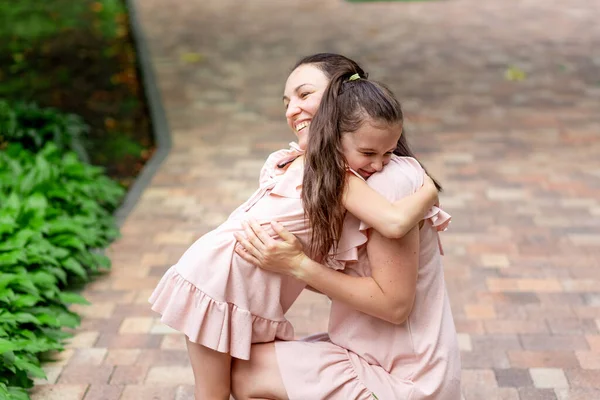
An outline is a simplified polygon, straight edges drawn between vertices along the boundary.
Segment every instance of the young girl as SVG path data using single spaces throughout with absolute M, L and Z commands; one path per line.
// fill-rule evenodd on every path
M 283 316 L 306 285 L 293 277 L 275 274 L 257 268 L 237 255 L 234 250 L 236 244 L 235 233 L 243 231 L 243 221 L 253 218 L 265 226 L 275 219 L 297 236 L 301 242 L 307 244 L 311 231 L 302 206 L 301 191 L 303 184 L 303 150 L 293 143 L 291 148 L 278 151 L 270 155 L 260 173 L 260 187 L 248 200 L 232 213 L 222 225 L 198 239 L 165 274 L 150 298 L 152 309 L 162 314 L 161 321 L 185 334 L 196 383 L 195 391 L 197 399 L 229 399 L 231 357 L 248 360 L 252 343 L 270 342 L 276 339 L 293 340 L 293 327 Z M 370 223 L 385 236 L 401 237 L 413 227 L 437 200 L 437 191 L 434 184 L 429 182 L 413 196 L 393 204 L 372 190 L 358 177 L 349 175 L 343 203 L 348 210 Z M 329 80 L 321 68 L 330 64 L 302 64 L 294 70 L 286 86 L 286 94 L 289 120 L 291 107 L 297 107 L 295 94 L 300 93 L 305 99 L 319 100 Z M 293 124 L 300 143 L 305 142 L 310 122 L 306 106 L 301 114 L 308 118 Z M 358 169 L 366 175 L 383 168 L 383 162 L 378 158 Z M 386 143 L 387 158 L 396 147 L 395 142 Z M 348 62 L 355 72 L 365 73 Z M 302 95 L 299 90 L 312 91 Z M 340 267 L 332 262 L 332 268 Z
M 347 400 L 351 399 L 456 400 L 460 398 L 460 353 L 444 281 L 439 240 L 434 225 L 445 225 L 451 217 L 436 207 L 401 239 L 388 239 L 349 213 L 344 215 L 343 197 L 335 194 L 346 184 L 346 169 L 360 170 L 367 162 L 361 149 L 366 147 L 372 150 L 373 157 L 390 161 L 384 170 L 369 179 L 368 183 L 392 201 L 409 196 L 420 187 L 425 174 L 418 162 L 412 157 L 390 156 L 386 149 L 402 132 L 402 110 L 391 93 L 379 84 L 342 73 L 333 77 L 312 125 L 305 160 L 304 185 L 302 195 L 312 233 L 308 256 L 303 250 L 304 244 L 277 223 L 271 223 L 283 241 L 277 241 L 252 221 L 244 236 L 236 235 L 244 250 L 236 249 L 241 258 L 267 270 L 299 279 L 332 299 L 329 333 L 306 341 L 292 341 L 253 345 L 250 361 L 235 360 L 232 373 L 233 392 L 237 400 L 254 399 L 284 400 L 329 399 Z M 344 264 L 343 274 L 309 258 L 311 253 L 319 259 L 328 256 Z M 330 249 L 337 240 L 339 250 L 330 255 Z M 343 230 L 331 229 L 343 225 Z

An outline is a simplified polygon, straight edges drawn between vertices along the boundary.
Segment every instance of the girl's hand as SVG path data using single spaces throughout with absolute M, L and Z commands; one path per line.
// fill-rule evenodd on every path
M 303 247 L 299 240 L 279 223 L 275 222 L 271 222 L 272 227 L 282 240 L 274 240 L 254 219 L 247 222 L 242 222 L 246 238 L 238 233 L 233 233 L 240 245 L 235 245 L 235 251 L 240 257 L 256 266 L 273 272 L 295 276 L 299 269 L 303 261 L 307 256 L 303 251 Z

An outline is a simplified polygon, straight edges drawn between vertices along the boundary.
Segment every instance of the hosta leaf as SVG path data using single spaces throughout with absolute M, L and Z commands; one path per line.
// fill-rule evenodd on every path
M 9 216 L 3 215 L 1 216 L 0 217 L 0 236 L 4 234 L 9 234 L 13 232 L 17 227 L 16 220 Z
M 28 276 L 23 276 L 22 278 L 21 276 L 15 285 L 15 288 L 18 288 L 28 293 L 35 295 L 39 295 L 39 291 L 32 281 L 30 281 L 30 277 Z
M 57 278 L 51 274 L 47 272 L 42 271 L 38 271 L 30 275 L 32 282 L 36 285 L 40 287 L 54 287 L 56 284 Z
M 3 338 L 0 338 L 0 354 L 3 354 L 7 352 L 16 350 L 17 346 L 13 342 Z
M 62 233 L 70 233 L 78 235 L 85 235 L 87 234 L 80 224 L 76 222 L 71 218 L 64 218 L 55 220 L 48 223 L 48 235 L 54 235 Z
M 17 249 L 19 250 L 8 251 L 10 252 L 4 252 L 0 253 L 0 267 L 5 266 L 9 266 L 14 265 L 20 262 L 21 261 L 25 261 L 25 258 L 23 253 L 21 249 Z
M 39 319 L 35 316 L 29 313 L 21 312 L 14 314 L 15 320 L 20 323 L 33 323 L 37 325 L 39 321 Z
M 7 287 L 11 282 L 16 281 L 20 278 L 17 274 L 7 273 L 0 273 L 0 289 L 3 288 Z
M 35 305 L 40 299 L 40 297 L 29 294 L 22 294 L 24 295 L 20 295 L 12 302 L 13 309 L 18 309 L 26 307 L 31 307 Z
M 71 304 L 80 304 L 89 305 L 90 303 L 82 296 L 78 294 L 70 292 L 63 292 L 59 293 L 59 295 L 60 300 L 64 303 Z
M 9 396 L 9 399 L 14 400 L 30 400 L 30 398 L 25 389 L 11 386 L 10 388 L 9 386 L 7 391 Z
M 34 169 L 32 169 L 22 177 L 19 183 L 19 192 L 22 194 L 27 194 L 31 193 L 37 182 L 37 171 Z
M 33 237 L 37 235 L 36 232 L 29 229 L 20 229 L 15 235 L 4 240 L 0 245 L 0 251 L 5 251 L 17 249 L 22 250 L 27 244 L 31 239 Z
M 53 315 L 46 313 L 41 313 L 43 314 L 36 315 L 36 318 L 40 323 L 54 327 L 59 327 L 60 323 L 57 317 Z
M 59 260 L 61 260 L 67 257 L 70 253 L 70 251 L 66 249 L 54 246 L 53 245 L 50 249 L 49 254 Z
M 48 202 L 45 196 L 39 193 L 34 193 L 26 199 L 25 203 L 25 207 L 28 209 L 32 209 L 37 210 L 40 212 L 44 212 L 44 211 L 48 206 Z
M 62 269 L 58 267 L 47 267 L 46 269 L 59 279 L 63 284 L 67 284 L 67 273 Z
M 32 376 L 45 379 L 47 378 L 45 372 L 37 365 L 32 362 L 21 357 L 17 356 L 14 363 L 16 367 L 20 369 L 25 371 Z
M 83 266 L 77 261 L 73 258 L 67 258 L 63 263 L 63 267 L 70 272 L 71 272 L 85 279 L 89 278 L 88 277 L 87 273 Z
M 3 302 L 7 304 L 13 305 L 14 300 L 16 296 L 14 292 L 14 291 L 9 288 L 2 288 L 4 289 L 0 289 L 0 302 Z
M 63 313 L 58 316 L 58 320 L 62 326 L 65 326 L 71 328 L 76 328 L 80 323 L 80 317 L 73 313 L 68 312 L 64 312 L 66 313 Z
M 64 234 L 54 236 L 49 240 L 54 244 L 63 247 L 73 248 L 81 251 L 85 251 L 86 247 L 82 241 L 75 237 Z

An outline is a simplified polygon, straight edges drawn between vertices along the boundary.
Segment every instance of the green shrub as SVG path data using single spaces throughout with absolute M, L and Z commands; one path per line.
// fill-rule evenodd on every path
M 37 152 L 48 142 L 52 142 L 61 150 L 81 151 L 80 140 L 90 130 L 80 117 L 72 114 L 64 114 L 52 108 L 40 108 L 36 105 L 20 102 L 11 103 L 0 99 L 0 146 L 7 142 L 19 142 L 25 149 Z
M 9 144 L 0 154 L 0 398 L 28 399 L 25 389 L 32 386 L 31 377 L 45 377 L 39 363 L 45 352 L 63 349 L 63 340 L 70 336 L 62 327 L 75 328 L 79 323 L 79 317 L 67 308 L 71 303 L 86 303 L 81 296 L 64 290 L 89 280 L 91 276 L 110 267 L 110 260 L 95 249 L 105 248 L 118 234 L 112 214 L 122 197 L 123 189 L 104 175 L 103 170 L 80 162 L 73 152 L 63 153 L 54 143 L 47 143 L 36 155 L 19 144 Z

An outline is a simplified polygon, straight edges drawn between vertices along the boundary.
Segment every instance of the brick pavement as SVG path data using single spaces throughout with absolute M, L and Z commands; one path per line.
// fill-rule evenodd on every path
M 292 137 L 285 127 L 280 96 L 288 68 L 302 55 L 323 50 L 343 53 L 362 61 L 373 77 L 387 82 L 403 101 L 408 116 L 411 139 L 426 165 L 446 187 L 441 203 L 454 215 L 452 229 L 444 235 L 446 277 L 463 355 L 463 394 L 465 399 L 575 400 L 600 398 L 600 27 L 600 2 L 593 0 L 522 0 L 518 2 L 463 0 L 417 3 L 353 4 L 337 0 L 238 1 L 234 0 L 136 1 L 149 43 L 173 137 L 173 150 L 123 226 L 123 237 L 109 249 L 114 265 L 112 274 L 88 286 L 85 292 L 93 306 L 78 308 L 86 317 L 60 361 L 46 366 L 50 382 L 40 382 L 32 391 L 34 399 L 192 399 L 192 378 L 181 335 L 160 324 L 145 301 L 161 275 L 196 237 L 217 225 L 254 190 L 260 164 L 269 152 L 285 145 Z M 303 294 L 289 314 L 300 335 L 326 328 L 327 302 L 315 294 Z M 525 80 L 506 80 L 519 77 L 521 69 L 526 75 Z

